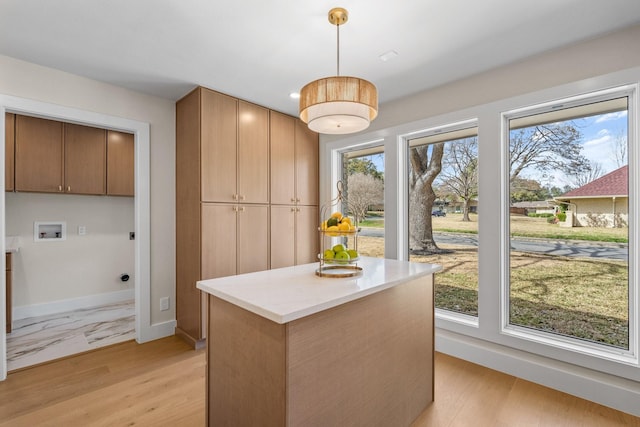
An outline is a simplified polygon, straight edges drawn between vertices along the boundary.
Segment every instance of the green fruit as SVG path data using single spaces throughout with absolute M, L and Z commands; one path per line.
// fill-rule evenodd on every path
M 337 226 L 339 224 L 339 220 L 337 218 L 333 217 L 332 217 L 327 220 L 327 227 L 333 226 Z
M 350 259 L 348 252 L 343 250 L 344 251 L 338 252 L 336 252 L 335 256 L 335 260 L 341 262 L 341 263 L 345 263 L 349 261 Z
M 329 259 L 333 259 L 335 255 L 334 251 L 330 249 L 326 249 L 324 252 L 323 256 L 325 260 Z
M 349 253 L 350 259 L 358 258 L 359 256 L 358 252 L 355 250 L 352 249 L 347 251 L 348 255 Z
M 333 246 L 332 250 L 337 254 L 340 252 L 342 252 L 346 251 L 346 247 L 342 244 L 338 244 L 334 246 Z

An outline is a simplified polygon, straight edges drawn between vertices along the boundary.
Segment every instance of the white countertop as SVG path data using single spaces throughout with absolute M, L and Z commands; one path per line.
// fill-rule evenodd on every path
M 329 278 L 315 276 L 315 270 L 319 267 L 319 263 L 315 263 L 207 280 L 197 281 L 197 287 L 201 290 L 275 322 L 283 324 L 398 285 L 415 278 L 435 273 L 443 269 L 441 265 L 410 262 L 376 258 L 362 257 L 358 263 L 363 269 L 363 276 L 348 278 Z

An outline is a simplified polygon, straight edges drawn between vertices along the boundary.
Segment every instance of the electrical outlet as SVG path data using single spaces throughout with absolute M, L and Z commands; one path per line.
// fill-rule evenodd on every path
M 86 226 L 78 226 L 78 235 L 82 235 L 80 236 L 86 235 Z
M 169 306 L 170 302 L 169 297 L 164 297 L 160 298 L 160 310 L 163 311 L 169 310 Z

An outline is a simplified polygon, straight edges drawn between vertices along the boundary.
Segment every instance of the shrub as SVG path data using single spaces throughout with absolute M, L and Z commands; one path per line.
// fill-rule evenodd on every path
M 552 217 L 555 215 L 551 213 L 528 213 L 528 216 L 531 217 L 536 217 L 547 218 Z
M 559 222 L 564 222 L 566 219 L 566 213 L 562 212 L 560 212 L 556 214 L 556 218 L 557 217 Z

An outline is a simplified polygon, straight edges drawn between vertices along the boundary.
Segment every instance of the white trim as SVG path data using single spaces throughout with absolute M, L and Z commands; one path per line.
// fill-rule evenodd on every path
M 134 299 L 134 288 L 106 293 L 90 295 L 80 297 L 24 306 L 17 306 L 13 308 L 13 321 L 32 317 L 62 313 L 75 310 L 127 301 Z
M 529 341 L 549 347 L 609 360 L 637 367 L 640 360 L 638 354 L 638 325 L 634 321 L 638 309 L 634 279 L 637 275 L 636 267 L 633 261 L 637 252 L 629 252 L 629 276 L 627 282 L 628 290 L 629 350 L 619 349 L 570 337 L 566 337 L 549 332 L 521 327 L 509 323 L 510 303 L 509 295 L 510 283 L 510 225 L 509 204 L 504 202 L 509 201 L 510 185 L 510 163 L 510 120 L 522 117 L 532 118 L 553 111 L 558 103 L 565 109 L 574 108 L 609 100 L 627 97 L 628 101 L 627 121 L 630 125 L 634 116 L 632 108 L 637 102 L 638 84 L 622 84 L 604 89 L 583 92 L 578 95 L 554 98 L 553 100 L 501 112 L 500 116 L 502 133 L 502 199 L 503 203 L 502 216 L 503 249 L 501 251 L 503 264 L 501 286 L 501 323 L 500 333 L 518 340 Z M 637 176 L 635 158 L 637 150 L 632 152 L 635 139 L 628 128 L 628 138 L 630 185 L 629 197 L 633 202 L 638 198 L 633 189 L 634 176 Z M 634 227 L 638 218 L 631 214 L 628 235 L 631 242 L 634 235 Z
M 135 215 L 134 223 L 136 235 L 135 245 L 135 284 L 136 340 L 140 343 L 157 338 L 159 333 L 166 333 L 166 328 L 152 328 L 151 321 L 150 296 L 151 292 L 150 241 L 150 140 L 149 123 L 48 103 L 12 96 L 0 94 L 0 114 L 2 118 L 0 126 L 0 173 L 0 188 L 4 188 L 4 117 L 6 111 L 55 119 L 61 121 L 88 125 L 133 133 L 135 137 Z M 6 357 L 5 302 L 6 285 L 4 275 L 0 281 L 0 380 L 6 379 L 7 372 Z M 0 197 L 0 235 L 5 236 L 5 197 Z M 4 250 L 5 243 L 3 238 L 2 249 Z M 173 335 L 172 331 L 163 336 Z M 5 262 L 3 256 L 1 263 Z

